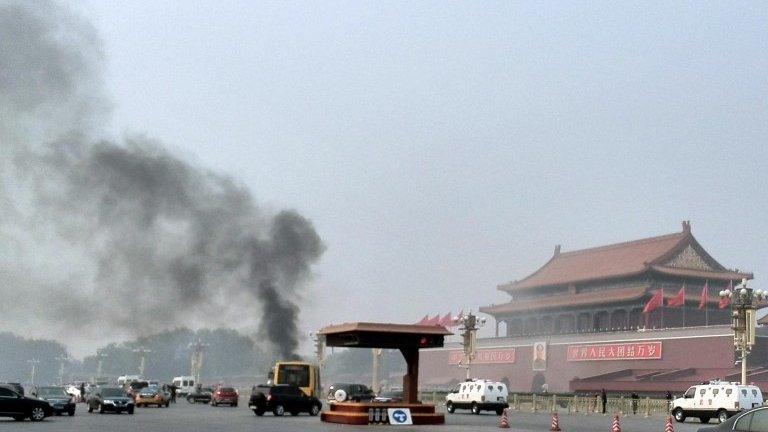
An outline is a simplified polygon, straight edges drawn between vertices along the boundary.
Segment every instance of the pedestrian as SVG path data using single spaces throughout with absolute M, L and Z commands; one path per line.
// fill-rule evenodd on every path
M 672 395 L 670 391 L 667 391 L 665 396 L 667 401 L 671 401 L 672 399 Z
M 607 399 L 607 395 L 605 389 L 601 389 L 601 393 L 602 409 L 602 413 L 605 414 L 606 412 Z
M 171 384 L 170 387 L 171 399 L 171 403 L 176 403 L 176 396 L 177 388 L 175 384 Z
M 633 415 L 636 415 L 638 406 L 639 396 L 635 391 L 631 395 L 632 402 L 631 400 Z
M 80 388 L 80 397 L 82 402 L 85 402 L 85 384 L 86 383 L 82 382 Z

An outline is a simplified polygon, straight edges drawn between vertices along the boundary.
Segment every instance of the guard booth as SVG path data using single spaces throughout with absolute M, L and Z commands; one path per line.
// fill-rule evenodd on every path
M 403 403 L 342 402 L 330 404 L 330 409 L 321 414 L 321 421 L 346 424 L 368 424 L 371 410 L 406 408 L 410 411 L 412 420 L 415 425 L 442 424 L 446 421 L 443 414 L 435 413 L 435 405 L 419 403 L 418 395 L 419 349 L 443 347 L 444 337 L 453 333 L 441 326 L 408 325 L 402 324 L 358 322 L 327 326 L 317 333 L 325 337 L 325 345 L 331 347 L 396 349 L 402 353 L 407 365 L 407 373 L 403 377 Z

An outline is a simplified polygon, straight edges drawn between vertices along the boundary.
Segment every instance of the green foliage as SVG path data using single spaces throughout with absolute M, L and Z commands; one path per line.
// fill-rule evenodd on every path
M 113 343 L 97 350 L 99 354 L 105 354 L 102 367 L 103 375 L 112 376 L 138 373 L 139 354 L 132 350 L 142 347 L 150 351 L 146 355 L 146 377 L 168 382 L 173 376 L 190 374 L 192 348 L 188 345 L 199 340 L 206 344 L 201 374 L 203 378 L 216 378 L 225 376 L 248 375 L 264 375 L 269 366 L 263 353 L 250 337 L 231 329 L 203 329 L 196 332 L 186 328 L 178 328 L 120 344 Z M 98 357 L 89 355 L 83 361 L 83 370 L 91 374 L 97 369 Z
M 3 332 L 0 336 L 0 381 L 28 383 L 30 379 L 31 366 L 28 360 L 36 359 L 40 361 L 36 368 L 36 383 L 54 383 L 58 381 L 59 363 L 55 358 L 67 356 L 67 349 L 61 344 L 52 340 L 32 339 L 27 339 L 11 333 Z

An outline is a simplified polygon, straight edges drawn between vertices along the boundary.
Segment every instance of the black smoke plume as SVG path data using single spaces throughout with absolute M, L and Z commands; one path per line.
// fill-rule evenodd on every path
M 301 288 L 325 249 L 311 222 L 292 210 L 274 211 L 258 208 L 249 190 L 230 176 L 202 168 L 167 150 L 162 144 L 137 134 L 118 142 L 102 139 L 96 125 L 108 118 L 109 105 L 100 90 L 102 47 L 93 27 L 57 2 L 0 1 L 0 205 L 0 296 L 16 301 L 8 323 L 10 330 L 86 338 L 92 334 L 134 336 L 180 325 L 250 325 L 258 322 L 262 331 L 284 357 L 295 357 L 298 344 L 298 317 Z

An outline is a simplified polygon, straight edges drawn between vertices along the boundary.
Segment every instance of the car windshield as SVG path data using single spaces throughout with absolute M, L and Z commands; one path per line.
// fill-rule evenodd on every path
M 40 397 L 52 397 L 54 396 L 69 397 L 63 388 L 59 387 L 40 387 L 37 392 Z
M 154 393 L 158 392 L 158 387 L 154 386 L 149 386 L 147 387 L 146 387 L 141 390 L 141 393 L 146 394 Z
M 107 388 L 102 390 L 102 396 L 105 397 L 119 397 L 124 396 L 124 393 L 122 389 L 111 388 Z

